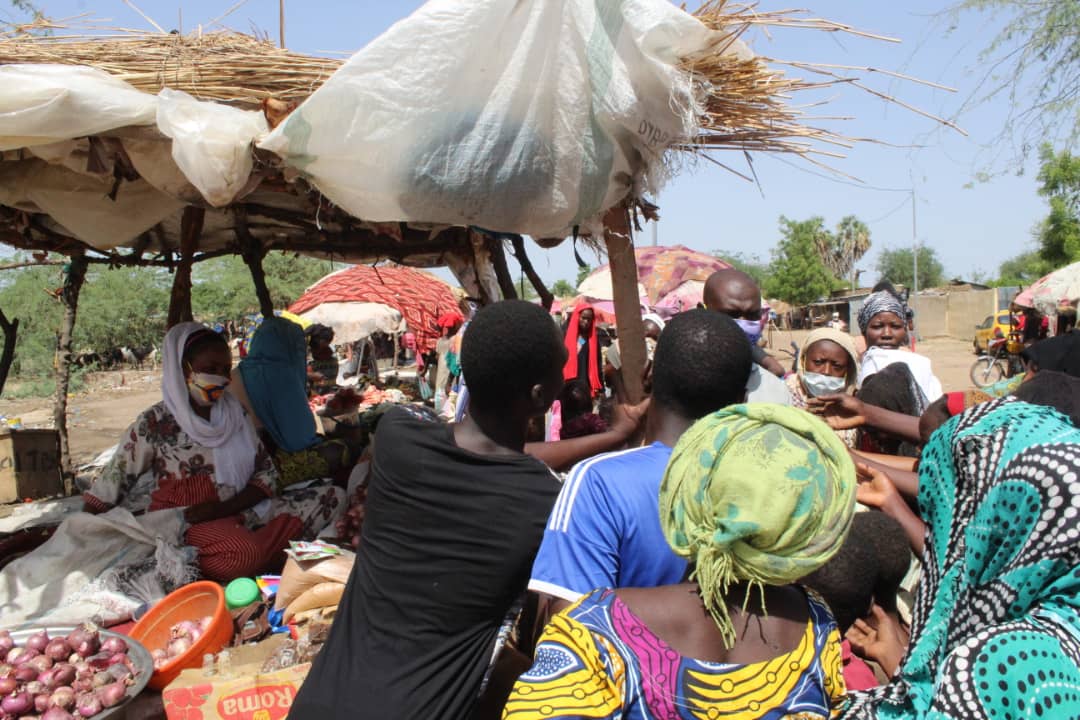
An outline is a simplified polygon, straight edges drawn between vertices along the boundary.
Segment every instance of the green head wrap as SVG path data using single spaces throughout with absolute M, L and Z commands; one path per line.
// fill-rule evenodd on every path
M 754 404 L 733 406 L 697 421 L 679 440 L 670 459 L 659 494 L 660 520 L 665 536 L 676 553 L 689 561 L 704 603 L 716 621 L 729 648 L 736 638 L 725 597 L 730 584 L 743 580 L 757 586 L 790 584 L 821 567 L 837 552 L 846 537 L 854 513 L 856 480 L 854 465 L 841 441 L 824 422 L 801 410 L 778 405 Z

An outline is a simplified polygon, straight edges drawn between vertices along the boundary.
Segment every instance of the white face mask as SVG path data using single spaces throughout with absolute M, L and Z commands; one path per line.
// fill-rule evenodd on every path
M 205 373 L 192 373 L 186 381 L 190 396 L 195 403 L 202 407 L 207 407 L 212 405 L 220 399 L 229 383 L 231 378 Z
M 816 397 L 820 397 L 843 392 L 847 384 L 846 378 L 842 377 L 837 377 L 811 372 L 803 372 L 800 376 L 801 381 L 811 396 Z

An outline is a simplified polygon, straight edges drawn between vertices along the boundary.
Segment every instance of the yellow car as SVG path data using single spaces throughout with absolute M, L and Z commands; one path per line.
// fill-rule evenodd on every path
M 1015 328 L 1017 324 L 1017 318 L 1007 310 L 999 311 L 994 315 L 988 317 L 981 323 L 975 326 L 975 333 L 973 343 L 975 354 L 986 352 L 989 341 L 995 338 L 1006 337 L 1009 333 L 1011 328 Z

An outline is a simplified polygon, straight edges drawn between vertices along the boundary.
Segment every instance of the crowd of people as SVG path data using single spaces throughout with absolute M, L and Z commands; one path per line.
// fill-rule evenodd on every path
M 1023 380 L 982 393 L 941 387 L 929 358 L 911 349 L 908 307 L 891 286 L 876 288 L 858 315 L 858 338 L 832 326 L 811 331 L 790 370 L 760 348 L 762 294 L 750 276 L 726 269 L 707 281 L 702 306 L 670 317 L 645 316 L 645 400 L 632 404 L 620 346 L 601 333 L 596 308 L 580 303 L 561 326 L 539 305 L 509 300 L 444 318 L 430 373 L 432 400 L 386 409 L 367 449 L 371 462 L 359 550 L 329 636 L 293 703 L 290 717 L 578 718 L 931 718 L 1080 717 L 1080 335 L 1071 333 L 1035 342 L 1025 351 Z M 85 497 L 87 510 L 182 508 L 203 575 L 220 582 L 274 568 L 289 540 L 309 537 L 331 523 L 346 501 L 340 480 L 366 446 L 359 436 L 318 434 L 308 403 L 313 375 L 330 378 L 323 342 L 285 319 L 264 320 L 237 367 L 222 336 L 194 322 L 172 327 L 164 343 L 163 400 L 141 414 Z

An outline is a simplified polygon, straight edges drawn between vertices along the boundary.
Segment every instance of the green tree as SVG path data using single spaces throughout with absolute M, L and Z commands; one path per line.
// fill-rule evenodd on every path
M 1033 250 L 1022 253 L 1005 261 L 999 265 L 998 278 L 991 283 L 996 286 L 1027 286 L 1053 270 L 1053 266 L 1043 259 L 1038 251 Z
M 997 148 L 1008 143 L 1017 151 L 1002 159 L 1011 167 L 1021 166 L 1031 150 L 1047 138 L 1070 147 L 1080 138 L 1080 46 L 1080 0 L 961 0 L 952 6 L 947 19 L 954 24 L 971 11 L 985 12 L 1005 19 L 1001 29 L 980 53 L 980 74 L 964 108 L 990 103 L 1008 109 L 1002 129 L 994 144 Z
M 879 275 L 879 281 L 887 280 L 895 285 L 902 285 L 909 288 L 914 288 L 914 257 L 911 248 L 883 249 L 877 260 L 876 269 Z M 918 256 L 919 290 L 942 285 L 945 277 L 944 267 L 938 258 L 935 249 L 919 245 Z
M 806 305 L 828 295 L 833 286 L 834 279 L 823 263 L 817 251 L 818 237 L 821 232 L 825 231 L 823 218 L 815 217 L 802 221 L 794 221 L 782 216 L 779 220 L 781 239 L 773 250 L 769 276 L 764 291 L 768 297 L 780 299 L 793 305 Z
M 770 266 L 757 255 L 749 255 L 741 252 L 729 253 L 714 251 L 712 255 L 753 278 L 763 289 L 770 278 Z
M 592 267 L 588 265 L 579 266 L 577 274 L 576 283 L 575 287 L 580 286 L 583 281 L 592 273 Z
M 570 282 L 564 279 L 561 279 L 556 281 L 551 287 L 552 294 L 558 298 L 564 298 L 576 296 L 576 289 Z
M 203 319 L 235 319 L 258 310 L 258 303 L 249 269 L 239 256 L 226 256 L 197 264 L 193 271 L 192 301 L 194 314 Z M 283 309 L 293 302 L 310 286 L 335 269 L 331 262 L 276 251 L 267 255 L 262 261 L 267 283 L 275 308 Z
M 1037 178 L 1040 183 L 1038 193 L 1049 200 L 1050 214 L 1037 226 L 1036 233 L 1040 246 L 1040 256 L 1055 267 L 1080 259 L 1080 156 L 1074 156 L 1067 150 L 1055 154 L 1050 144 L 1043 144 L 1040 149 L 1041 167 Z

